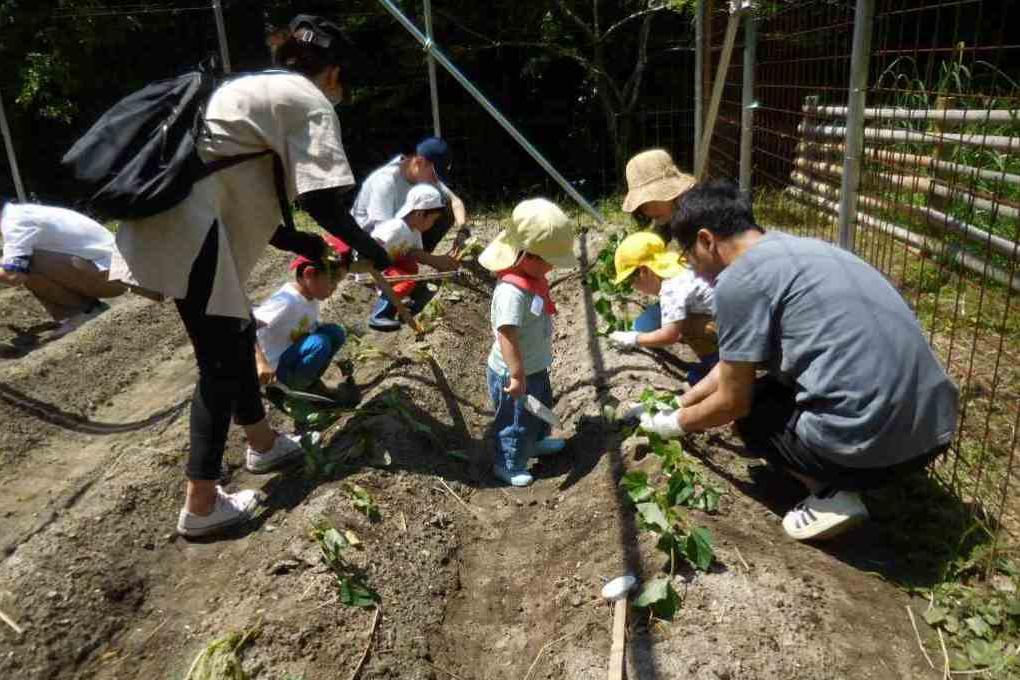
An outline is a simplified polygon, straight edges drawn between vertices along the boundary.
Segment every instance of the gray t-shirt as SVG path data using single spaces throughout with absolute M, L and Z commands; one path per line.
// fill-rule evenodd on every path
M 494 335 L 498 328 L 508 325 L 517 327 L 519 342 L 525 374 L 528 375 L 548 369 L 552 363 L 551 339 L 552 335 L 552 318 L 541 306 L 542 298 L 522 290 L 510 283 L 500 282 L 495 287 L 492 298 L 490 320 Z M 497 338 L 488 356 L 488 366 L 502 376 L 510 372 L 500 350 Z
M 398 155 L 386 164 L 373 171 L 365 180 L 360 188 L 352 207 L 351 214 L 357 224 L 370 234 L 379 223 L 395 218 L 398 212 L 403 205 L 410 190 L 413 185 L 407 181 L 400 171 L 400 165 L 404 157 Z M 444 202 L 449 200 L 445 198 L 451 192 L 441 181 L 434 186 L 444 195 Z
M 797 436 L 816 453 L 843 466 L 857 468 L 881 468 L 912 459 L 952 440 L 957 421 L 958 392 L 928 345 L 918 321 L 897 290 L 875 269 L 849 252 L 820 241 L 770 232 L 721 273 L 714 288 L 721 360 L 733 362 L 764 362 L 770 373 L 794 388 L 800 416 L 794 426 Z
M 401 156 L 397 156 L 389 162 L 373 171 L 365 180 L 360 188 L 351 210 L 352 217 L 366 232 L 371 233 L 377 224 L 394 218 L 401 207 L 412 185 L 406 180 L 400 171 Z

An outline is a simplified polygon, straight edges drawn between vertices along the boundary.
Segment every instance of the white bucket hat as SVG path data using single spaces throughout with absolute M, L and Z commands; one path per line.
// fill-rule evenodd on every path
M 430 184 L 417 184 L 409 190 L 403 205 L 397 213 L 396 217 L 402 219 L 415 210 L 427 210 L 445 207 L 441 192 L 434 186 Z
M 668 152 L 662 149 L 652 149 L 637 154 L 628 161 L 625 172 L 628 186 L 628 192 L 624 199 L 622 207 L 623 211 L 631 213 L 648 201 L 672 201 L 692 187 L 697 182 L 694 177 L 681 172 L 675 165 Z

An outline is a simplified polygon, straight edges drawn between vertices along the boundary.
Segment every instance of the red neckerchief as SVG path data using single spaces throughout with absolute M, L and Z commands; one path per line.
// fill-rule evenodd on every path
M 509 283 L 524 291 L 540 296 L 544 302 L 543 311 L 551 316 L 557 313 L 556 307 L 551 297 L 549 283 L 544 277 L 538 278 L 528 275 L 519 266 L 509 268 L 498 273 L 499 281 Z

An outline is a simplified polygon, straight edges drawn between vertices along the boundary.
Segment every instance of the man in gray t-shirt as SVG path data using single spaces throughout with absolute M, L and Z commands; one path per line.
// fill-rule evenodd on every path
M 678 412 L 643 417 L 643 426 L 668 437 L 734 422 L 749 449 L 784 468 L 806 484 L 812 494 L 783 518 L 785 531 L 797 540 L 832 536 L 869 516 L 857 491 L 880 485 L 927 464 L 950 444 L 956 427 L 959 395 L 929 346 L 916 319 L 896 289 L 879 272 L 853 254 L 818 240 L 764 232 L 755 224 L 750 205 L 731 181 L 701 182 L 680 200 L 671 226 L 697 274 L 714 282 L 720 358 L 719 368 L 683 397 Z M 767 370 L 766 378 L 755 380 L 759 368 Z

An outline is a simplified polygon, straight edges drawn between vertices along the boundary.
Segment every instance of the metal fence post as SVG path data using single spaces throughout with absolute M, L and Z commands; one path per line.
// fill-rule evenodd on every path
M 855 246 L 856 217 L 863 150 L 864 118 L 874 16 L 875 0 L 857 0 L 854 21 L 854 29 L 851 60 L 845 150 L 838 219 L 838 242 L 841 247 L 853 251 Z
M 588 200 L 584 198 L 570 182 L 566 180 L 534 146 L 485 96 L 457 67 L 391 0 L 377 0 L 428 53 L 434 56 L 436 60 L 503 128 L 557 183 L 575 202 L 595 218 L 601 224 L 605 223 L 605 217 Z
M 434 134 L 437 137 L 441 137 L 441 129 L 437 83 L 437 79 L 435 59 L 429 50 L 426 50 L 428 53 L 427 59 L 430 87 Z M 424 14 L 427 40 L 431 43 L 433 39 L 431 0 L 424 0 Z
M 7 154 L 9 164 L 11 169 L 16 191 L 19 201 L 23 203 L 27 201 L 26 193 L 21 178 L 12 141 L 11 135 L 3 104 L 2 94 L 0 94 L 0 131 L 2 134 Z
M 212 0 L 212 7 L 215 17 L 220 54 L 224 73 L 231 73 L 231 66 L 225 28 L 225 24 L 220 0 Z
M 699 156 L 703 118 L 703 82 L 704 17 L 705 7 L 704 0 L 696 0 L 694 9 L 695 49 L 694 100 L 694 135 L 693 158 L 695 164 Z
M 745 15 L 744 32 L 742 102 L 739 173 L 740 190 L 750 198 L 752 184 L 753 148 L 753 130 L 755 102 L 754 93 L 754 73 L 756 62 L 757 32 L 757 21 L 753 8 Z

